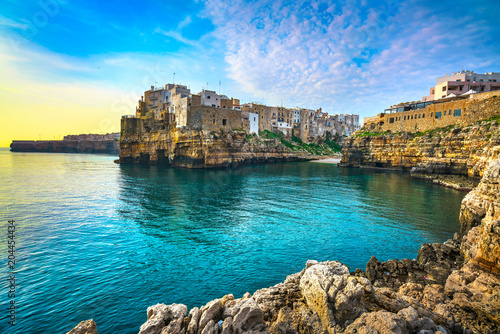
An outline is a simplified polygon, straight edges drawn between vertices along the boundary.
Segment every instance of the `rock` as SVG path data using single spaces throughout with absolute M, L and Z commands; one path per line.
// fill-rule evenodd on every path
M 242 299 L 234 306 L 231 316 L 232 320 L 232 326 L 235 333 L 241 333 L 251 331 L 255 333 L 260 332 L 266 332 L 266 325 L 264 319 L 264 315 L 262 311 L 257 304 L 253 298 L 248 298 Z
M 358 318 L 346 328 L 345 333 L 374 333 L 387 334 L 391 333 L 398 334 L 408 333 L 406 321 L 398 315 L 385 311 L 379 311 L 377 312 L 365 313 Z
M 409 331 L 411 332 L 416 331 L 420 326 L 421 328 L 421 322 L 418 317 L 418 313 L 417 312 L 413 307 L 410 306 L 406 308 L 401 310 L 400 310 L 397 314 L 403 319 L 407 322 L 407 326 Z
M 199 321 L 198 331 L 204 330 L 206 325 L 212 320 L 216 323 L 221 320 L 222 314 L 223 309 L 221 299 L 217 299 L 208 303 L 204 306 L 201 309 L 202 314 Z
M 313 260 L 308 260 L 306 263 L 306 268 L 310 268 L 309 267 L 314 265 L 319 263 L 317 262 L 319 261 Z
M 187 312 L 187 307 L 182 304 L 174 304 L 170 305 L 158 304 L 147 308 L 147 314 L 148 320 L 140 328 L 139 334 L 179 333 L 181 332 L 183 322 Z
M 222 331 L 221 334 L 230 334 L 234 333 L 233 322 L 232 317 L 228 317 L 226 318 L 225 319 L 222 327 Z
M 213 320 L 210 320 L 204 327 L 203 332 L 202 330 L 201 334 L 218 334 L 219 328 L 218 324 Z
M 89 320 L 80 322 L 77 326 L 67 333 L 68 334 L 97 334 L 97 326 L 93 319 Z
M 189 313 L 189 318 L 190 320 L 188 324 L 187 334 L 196 334 L 198 331 L 198 324 L 202 313 L 200 309 L 197 307 L 192 308 Z
M 335 324 L 333 309 L 330 300 L 334 300 L 336 292 L 343 287 L 349 273 L 348 267 L 339 262 L 332 261 L 317 264 L 306 269 L 300 281 L 300 289 L 305 299 L 306 303 L 313 313 L 317 313 L 322 323 L 325 328 L 332 328 Z

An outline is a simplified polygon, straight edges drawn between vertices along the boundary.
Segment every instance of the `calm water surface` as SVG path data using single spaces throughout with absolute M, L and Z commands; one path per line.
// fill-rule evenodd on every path
M 141 324 L 146 321 L 146 308 L 152 304 L 180 302 L 192 307 L 202 305 L 212 299 L 231 292 L 236 296 L 281 282 L 290 274 L 301 270 L 308 259 L 342 261 L 352 269 L 363 268 L 373 254 L 380 260 L 396 258 L 415 258 L 421 242 L 444 242 L 458 230 L 458 212 L 464 193 L 412 179 L 406 174 L 358 169 L 342 169 L 333 165 L 312 163 L 295 163 L 254 166 L 231 170 L 190 170 L 116 165 L 112 156 L 67 154 L 13 153 L 3 149 L 0 153 L 1 296 L 0 333 L 65 333 L 82 320 L 95 319 L 100 333 L 137 333 Z M 15 219 L 17 226 L 17 326 L 7 325 L 6 313 L 7 300 L 7 219 Z

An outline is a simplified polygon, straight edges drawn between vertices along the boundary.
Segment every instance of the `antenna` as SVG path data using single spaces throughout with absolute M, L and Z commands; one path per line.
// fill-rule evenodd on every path
M 219 95 L 221 95 L 221 81 L 219 81 Z
M 173 84 L 175 87 L 175 71 L 173 74 Z

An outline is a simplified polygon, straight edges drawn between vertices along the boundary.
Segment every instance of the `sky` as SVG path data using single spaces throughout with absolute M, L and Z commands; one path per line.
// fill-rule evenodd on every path
M 344 1 L 216 0 L 144 1 L 4 0 L 0 9 L 0 147 L 9 147 L 11 140 L 60 139 L 67 134 L 119 132 L 121 116 L 134 114 L 137 101 L 151 85 L 159 86 L 173 82 L 188 85 L 194 94 L 206 88 L 248 102 L 287 107 L 321 108 L 330 114 L 347 113 L 359 114 L 361 118 L 378 114 L 391 104 L 418 100 L 427 95 L 438 77 L 465 69 L 479 73 L 500 72 L 500 4 L 499 0 L 387 1 L 354 0 Z

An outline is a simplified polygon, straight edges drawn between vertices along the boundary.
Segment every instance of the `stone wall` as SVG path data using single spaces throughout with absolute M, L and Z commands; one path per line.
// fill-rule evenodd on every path
M 491 93 L 478 94 L 469 99 L 462 99 L 454 101 L 444 102 L 432 104 L 423 109 L 413 110 L 389 114 L 381 114 L 364 119 L 363 131 L 388 132 L 422 132 L 451 125 L 458 124 L 462 126 L 469 125 L 475 122 L 498 114 L 500 112 L 496 108 L 491 109 L 480 107 L 484 104 L 498 104 L 500 97 L 500 92 L 489 92 Z
M 193 106 L 191 109 L 191 128 L 209 132 L 214 131 L 230 131 L 234 129 L 243 129 L 241 111 L 230 109 L 224 109 L 206 106 Z

